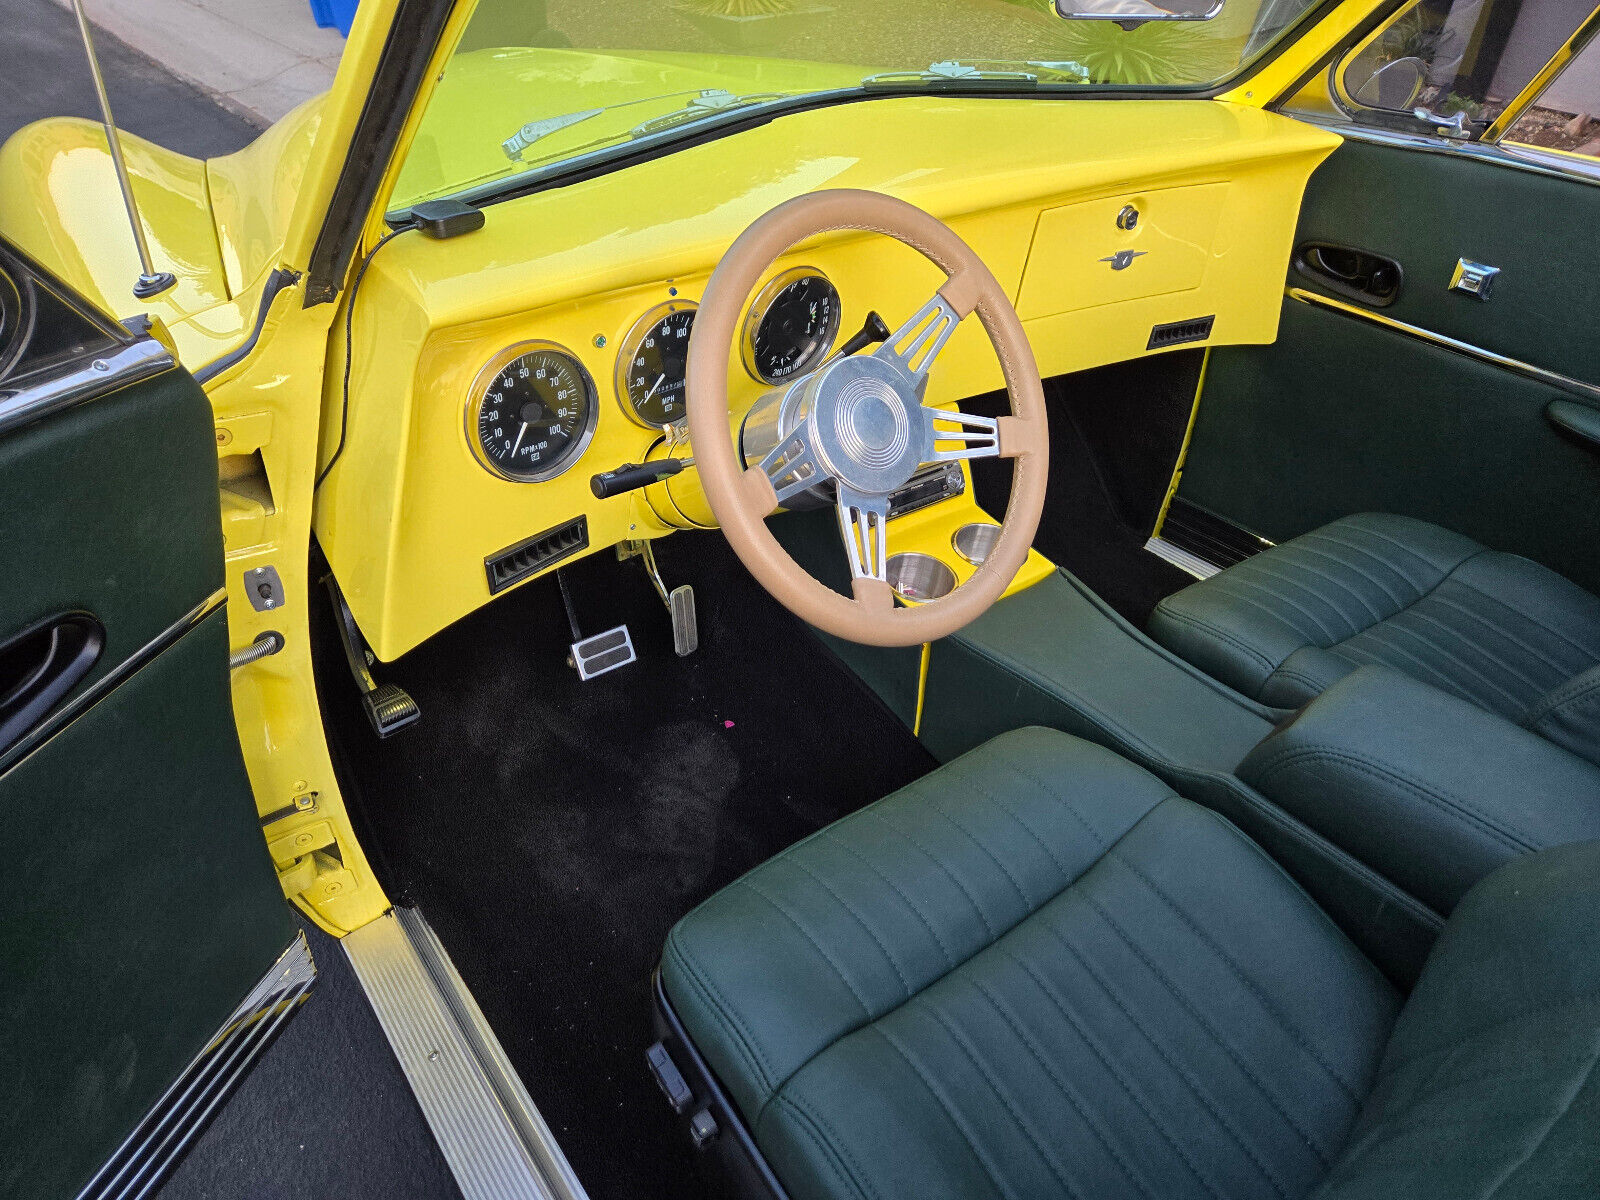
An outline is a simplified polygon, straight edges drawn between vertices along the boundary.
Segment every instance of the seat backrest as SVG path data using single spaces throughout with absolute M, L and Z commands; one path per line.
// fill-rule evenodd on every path
M 1600 916 L 1600 841 L 1549 849 L 1517 860 L 1481 881 L 1457 907 L 1400 1016 L 1379 1069 L 1378 1081 L 1345 1148 L 1316 1194 L 1317 1200 L 1549 1197 L 1600 1196 Z

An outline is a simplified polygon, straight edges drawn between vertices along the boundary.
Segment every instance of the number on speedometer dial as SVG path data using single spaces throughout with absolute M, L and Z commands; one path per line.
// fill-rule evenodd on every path
M 490 471 L 512 481 L 537 482 L 559 475 L 581 454 L 593 434 L 597 413 L 595 386 L 587 371 L 572 354 L 550 343 L 528 342 L 510 348 L 495 357 L 480 373 L 467 408 L 467 436 L 477 458 Z
M 644 314 L 625 337 L 619 351 L 617 370 L 617 391 L 626 413 L 638 423 L 655 429 L 681 421 L 686 415 L 686 359 L 696 305 L 687 301 L 677 301 L 662 305 Z

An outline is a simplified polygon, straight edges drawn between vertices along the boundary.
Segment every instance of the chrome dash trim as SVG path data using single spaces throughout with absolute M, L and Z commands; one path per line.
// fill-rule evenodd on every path
M 587 1200 L 585 1192 L 441 944 L 418 910 L 397 908 L 344 937 L 342 944 L 465 1200 Z
M 1208 579 L 1219 572 L 1222 568 L 1158 536 L 1153 536 L 1147 540 L 1144 549 L 1198 580 Z
M 78 1200 L 141 1200 L 153 1193 L 208 1121 L 314 987 L 318 975 L 303 931 L 297 933 L 292 943 L 130 1135 L 79 1194 Z
M 227 599 L 226 588 L 214 592 L 59 708 L 0 755 L 0 778 L 85 713 L 109 693 L 224 605 Z
M 0 389 L 0 435 L 99 395 L 162 373 L 175 367 L 176 361 L 168 350 L 154 339 L 144 338 L 108 351 L 88 363 L 9 394 Z
M 1375 324 L 1471 358 L 1503 368 L 1576 395 L 1590 402 L 1600 401 L 1600 387 L 1528 363 L 1361 307 L 1302 289 L 1293 287 L 1286 289 L 1286 297 L 1306 304 L 1327 309 Z

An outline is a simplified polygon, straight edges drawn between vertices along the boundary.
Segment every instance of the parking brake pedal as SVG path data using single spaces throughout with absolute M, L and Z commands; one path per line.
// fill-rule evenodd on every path
M 350 671 L 360 694 L 364 711 L 378 738 L 386 738 L 418 720 L 420 716 L 420 708 L 407 692 L 393 684 L 378 685 L 369 670 L 373 659 L 366 647 L 352 613 L 333 576 L 329 574 L 325 579 L 335 614 L 337 627 Z
M 692 586 L 684 584 L 670 590 L 666 588 L 653 554 L 653 543 L 648 540 L 621 543 L 618 547 L 618 558 L 640 557 L 652 584 L 670 613 L 676 655 L 682 658 L 692 654 L 698 649 L 698 632 L 695 596 Z
M 574 640 L 570 646 L 567 662 L 578 672 L 581 681 L 586 681 L 634 662 L 637 656 L 626 624 L 587 638 L 581 635 L 575 609 L 563 574 L 558 570 L 557 577 L 560 591 Z

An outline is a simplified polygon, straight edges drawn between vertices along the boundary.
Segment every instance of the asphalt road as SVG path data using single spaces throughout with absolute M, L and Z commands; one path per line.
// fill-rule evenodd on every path
M 91 76 L 74 16 L 52 0 L 0 0 L 0 142 L 29 122 L 52 116 L 67 115 L 100 119 Z M 235 151 L 254 139 L 260 130 L 243 118 L 220 107 L 199 90 L 175 78 L 106 33 L 97 31 L 95 40 L 118 128 L 193 157 L 211 157 Z

